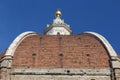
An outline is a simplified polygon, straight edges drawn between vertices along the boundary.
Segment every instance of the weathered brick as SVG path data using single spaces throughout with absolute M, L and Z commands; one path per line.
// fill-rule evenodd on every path
M 99 68 L 110 67 L 109 64 L 109 57 L 107 52 L 105 48 L 101 43 L 99 40 L 92 36 L 87 34 L 80 34 L 82 35 L 77 35 L 59 36 L 55 36 L 41 35 L 43 36 L 39 35 L 30 36 L 24 39 L 17 48 L 15 52 L 12 64 L 12 67 L 23 67 L 27 66 L 32 67 L 42 67 L 40 68 L 48 67 L 52 67 L 56 68 L 57 67 L 62 67 L 60 66 L 67 68 L 84 68 L 82 67 L 90 68 L 94 67 Z M 60 52 L 63 55 L 61 56 L 60 57 Z M 35 56 L 31 54 L 35 53 Z

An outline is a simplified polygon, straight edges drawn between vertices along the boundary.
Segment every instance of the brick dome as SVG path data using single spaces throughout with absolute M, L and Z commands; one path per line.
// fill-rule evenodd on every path
M 40 79 L 53 79 L 61 79 L 65 80 L 71 78 L 73 78 L 71 80 L 87 78 L 87 80 L 92 79 L 102 80 L 101 79 L 107 80 L 118 77 L 118 80 L 119 80 L 119 73 L 112 74 L 115 72 L 120 72 L 119 66 L 120 66 L 119 60 L 118 56 L 112 47 L 106 39 L 102 36 L 96 33 L 92 32 L 86 32 L 76 35 L 41 35 L 35 32 L 29 32 L 25 32 L 21 34 L 17 37 L 6 51 L 5 53 L 1 54 L 1 67 L 1 73 L 0 75 L 3 76 L 3 80 L 6 78 L 4 75 L 7 74 L 6 69 L 8 69 L 10 76 L 7 77 L 10 79 L 21 80 L 22 78 L 30 80 L 31 78 Z M 30 79 L 27 78 L 31 77 L 30 78 Z M 55 77 L 52 76 L 54 75 Z M 72 75 L 71 77 L 69 76 Z
M 19 45 L 17 45 L 13 54 L 13 60 L 11 66 L 14 67 L 28 67 L 45 68 L 103 68 L 110 67 L 110 62 L 109 64 L 110 57 L 109 52 L 106 47 L 100 39 L 92 34 L 88 33 L 82 33 L 78 35 L 51 35 L 41 35 L 36 33 L 35 35 L 30 35 L 24 38 L 20 41 Z
M 84 32 L 77 35 L 73 35 L 69 25 L 68 25 L 60 18 L 61 14 L 60 13 L 56 15 L 56 19 L 53 20 L 52 24 L 47 25 L 47 27 L 45 30 L 44 35 L 31 31 L 25 32 L 21 34 L 17 37 L 15 39 L 11 44 L 6 51 L 1 54 L 0 55 L 0 80 L 51 80 L 120 80 L 120 59 L 119 57 L 114 50 L 107 40 L 101 35 L 97 33 L 93 32 Z

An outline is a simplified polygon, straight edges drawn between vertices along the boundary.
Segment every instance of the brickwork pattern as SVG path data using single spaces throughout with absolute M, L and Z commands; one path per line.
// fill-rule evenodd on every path
M 109 67 L 109 57 L 107 52 L 105 48 L 101 42 L 96 38 L 89 34 L 83 34 L 79 35 L 73 35 L 65 36 L 57 35 L 53 36 L 47 35 L 38 35 L 30 36 L 24 39 L 17 48 L 13 57 L 12 67 L 32 67 L 47 68 L 45 67 L 54 68 L 89 68 L 93 68 L 97 67 L 98 68 L 105 67 Z

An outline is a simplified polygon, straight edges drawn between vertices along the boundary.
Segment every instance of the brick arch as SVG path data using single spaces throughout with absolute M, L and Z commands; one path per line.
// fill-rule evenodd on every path
M 106 48 L 108 52 L 108 55 L 111 57 L 117 57 L 117 55 L 115 51 L 111 45 L 106 39 L 104 39 L 106 38 L 101 35 L 97 33 L 93 32 L 83 32 L 89 34 L 90 34 L 98 38 Z
M 37 35 L 37 33 L 32 31 L 28 31 L 23 33 L 22 33 L 16 38 L 15 39 L 11 44 L 7 50 L 5 56 L 13 56 L 15 51 L 18 46 L 22 41 L 24 39 L 29 36 L 33 35 Z

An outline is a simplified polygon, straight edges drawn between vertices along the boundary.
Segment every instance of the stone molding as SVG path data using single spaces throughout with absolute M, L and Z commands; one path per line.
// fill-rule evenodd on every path
M 107 54 L 111 57 L 117 57 L 117 55 L 115 51 L 111 45 L 106 39 L 104 39 L 106 38 L 101 35 L 97 33 L 93 32 L 83 32 L 86 33 L 90 34 L 98 38 L 103 44 L 106 48 L 109 54 Z
M 8 55 L 13 56 L 15 51 L 17 47 L 22 41 L 24 39 L 29 36 L 33 35 L 37 35 L 37 33 L 32 31 L 28 31 L 26 32 L 25 32 L 21 34 L 16 38 L 15 39 L 11 44 L 7 50 L 5 55 Z
M 111 72 L 110 73 L 110 68 L 104 68 L 98 69 L 100 68 L 92 69 L 93 68 L 89 69 L 88 68 L 84 69 L 86 68 L 80 69 L 82 68 L 78 69 L 80 68 L 50 68 L 52 69 L 48 68 L 14 68 L 12 69 L 11 70 L 11 74 L 16 75 L 20 75 L 24 74 L 29 75 L 99 75 L 104 76 L 102 75 L 106 76 L 104 75 L 109 76 L 110 76 Z

